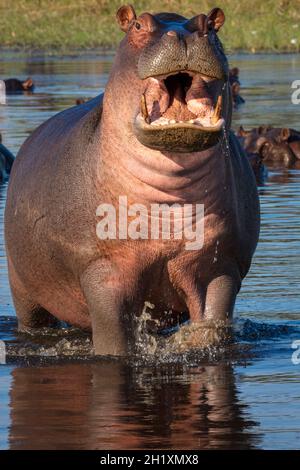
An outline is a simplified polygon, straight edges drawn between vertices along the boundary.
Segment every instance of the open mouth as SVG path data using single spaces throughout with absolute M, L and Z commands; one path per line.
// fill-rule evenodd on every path
M 141 96 L 140 109 L 134 121 L 134 127 L 137 138 L 142 144 L 151 148 L 163 151 L 188 152 L 203 151 L 217 144 L 221 138 L 225 122 L 222 116 L 222 94 L 224 87 L 224 82 L 193 72 L 170 73 L 170 74 L 147 78 L 145 82 L 145 89 Z
M 214 98 L 212 95 L 209 82 L 209 78 L 198 73 L 188 72 L 181 72 L 173 74 L 169 74 L 165 76 L 147 78 L 145 90 L 141 98 L 141 108 L 138 118 L 144 121 L 144 123 L 153 126 L 185 125 L 198 127 L 208 130 L 219 129 L 223 124 L 223 119 L 221 118 L 222 102 L 222 96 L 221 92 Z

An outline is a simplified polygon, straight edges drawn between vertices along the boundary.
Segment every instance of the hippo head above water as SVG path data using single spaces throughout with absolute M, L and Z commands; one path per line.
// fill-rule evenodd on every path
M 215 7 L 208 15 L 200 14 L 190 19 L 171 13 L 162 13 L 156 14 L 144 13 L 137 17 L 133 7 L 129 5 L 120 8 L 117 13 L 117 20 L 120 27 L 126 34 L 118 49 L 114 66 L 106 92 L 110 97 L 110 104 L 114 109 L 119 118 L 125 119 L 139 141 L 145 146 L 163 151 L 187 152 L 205 150 L 219 142 L 224 124 L 230 127 L 231 105 L 227 97 L 228 63 L 217 34 L 225 19 L 223 11 Z
M 242 145 L 248 155 L 253 153 L 259 155 L 265 162 L 278 164 L 281 166 L 289 167 L 294 165 L 300 157 L 300 136 L 299 132 L 288 128 L 278 128 L 270 126 L 261 126 L 250 130 L 246 130 L 241 126 L 239 129 L 237 134 L 240 139 Z

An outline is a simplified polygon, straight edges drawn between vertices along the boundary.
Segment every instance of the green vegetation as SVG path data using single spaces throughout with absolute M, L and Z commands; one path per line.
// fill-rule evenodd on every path
M 118 42 L 122 35 L 115 22 L 115 13 L 118 7 L 127 2 L 118 0 L 0 0 L 0 48 L 58 50 L 62 52 L 67 50 L 84 48 L 109 47 L 113 46 Z M 163 11 L 171 11 L 181 13 L 190 17 L 201 12 L 207 12 L 213 7 L 218 6 L 224 9 L 227 18 L 221 34 L 227 50 L 268 51 L 281 51 L 300 52 L 300 0 L 204 0 L 200 1 L 192 0 L 130 0 L 138 14 L 144 11 L 154 12 Z

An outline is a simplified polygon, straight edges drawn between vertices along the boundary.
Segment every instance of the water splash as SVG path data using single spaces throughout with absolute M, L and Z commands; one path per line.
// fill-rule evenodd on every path
M 87 358 L 93 356 L 93 348 L 91 336 L 87 333 L 83 332 L 77 328 L 64 326 L 60 328 L 41 328 L 21 333 L 17 333 L 17 321 L 15 317 L 0 317 L 0 340 L 4 341 L 6 346 L 6 359 L 9 361 L 14 361 L 18 359 L 32 359 L 34 358 L 46 360 L 57 360 L 63 358 Z
M 278 341 L 283 338 L 291 340 L 295 337 L 299 338 L 300 324 L 278 324 L 239 319 L 230 326 L 224 322 L 208 321 L 193 324 L 186 323 L 179 327 L 171 329 L 168 335 L 165 329 L 163 335 L 149 329 L 149 320 L 159 326 L 158 321 L 153 320 L 151 313 L 154 307 L 150 302 L 146 302 L 141 316 L 136 319 L 135 336 L 136 351 L 127 360 L 133 365 L 173 363 L 192 365 L 207 361 L 217 361 L 227 359 L 239 361 L 247 361 L 259 352 L 259 348 L 266 341 Z M 17 333 L 17 323 L 15 317 L 0 317 L 0 340 L 5 342 L 6 350 L 6 358 L 8 362 L 39 360 L 43 362 L 49 362 L 65 360 L 95 360 L 91 335 L 73 327 L 51 328 L 36 329 L 34 333 Z
M 225 321 L 214 321 L 210 320 L 192 324 L 188 321 L 183 324 L 161 330 L 161 323 L 157 320 L 153 319 L 151 313 L 156 307 L 149 302 L 145 302 L 143 310 L 141 315 L 135 318 L 135 340 L 136 350 L 134 354 L 136 359 L 144 361 L 163 361 L 168 362 L 171 360 L 181 360 L 189 355 L 207 356 L 215 353 L 217 349 L 221 349 L 232 341 L 231 327 Z M 149 329 L 149 322 L 154 323 L 157 327 L 156 331 Z

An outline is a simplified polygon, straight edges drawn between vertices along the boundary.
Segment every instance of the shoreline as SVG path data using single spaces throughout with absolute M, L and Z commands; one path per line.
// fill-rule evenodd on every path
M 0 20 L 0 47 L 20 51 L 25 50 L 32 54 L 34 50 L 43 51 L 44 55 L 56 55 L 63 54 L 69 50 L 92 49 L 113 50 L 123 37 L 122 33 L 116 21 L 116 12 L 123 2 L 119 0 L 68 0 L 16 0 L 5 5 L 2 0 Z M 226 52 L 233 53 L 244 51 L 251 53 L 300 53 L 300 19 L 299 0 L 251 0 L 218 0 L 203 0 L 200 5 L 196 0 L 185 2 L 178 0 L 137 0 L 133 2 L 137 17 L 143 12 L 154 14 L 158 12 L 174 12 L 187 18 L 191 18 L 201 13 L 206 14 L 217 6 L 223 10 L 226 20 L 219 34 Z

